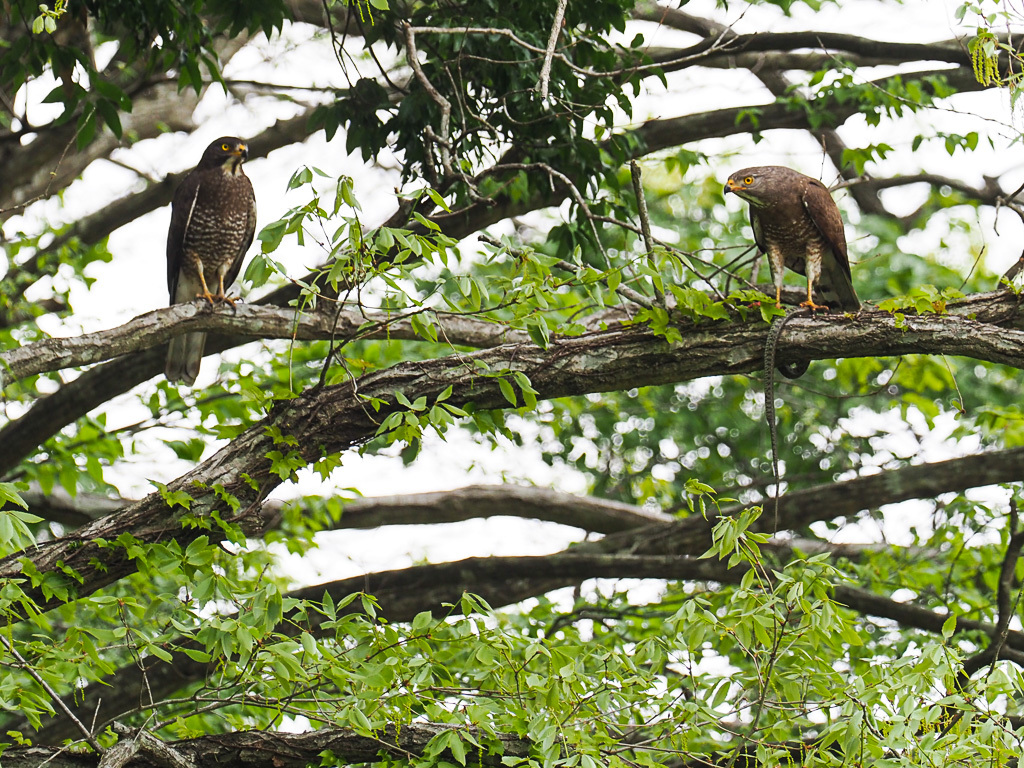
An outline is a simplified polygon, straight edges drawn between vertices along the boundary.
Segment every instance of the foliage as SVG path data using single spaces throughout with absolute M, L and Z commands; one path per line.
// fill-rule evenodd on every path
M 871 310 L 831 323 L 929 337 L 912 322 L 953 320 L 997 282 L 979 210 L 1024 211 L 995 178 L 979 188 L 951 176 L 952 163 L 1008 148 L 991 115 L 947 123 L 947 108 L 971 118 L 961 92 L 1005 85 L 1016 98 L 1017 54 L 999 28 L 1008 18 L 988 3 L 963 5 L 972 39 L 887 50 L 855 36 L 740 34 L 666 4 L 612 0 L 569 2 L 319 3 L 103 0 L 50 6 L 13 0 L 0 24 L 0 142 L 3 273 L 0 277 L 0 354 L 94 344 L 88 371 L 54 363 L 21 378 L 3 369 L 0 432 L 1 715 L 7 758 L 70 738 L 85 752 L 114 745 L 117 721 L 169 741 L 235 733 L 313 729 L 378 739 L 378 762 L 422 765 L 639 766 L 672 765 L 1008 765 L 1022 752 L 1019 481 L 982 494 L 965 489 L 992 483 L 936 456 L 982 454 L 1011 466 L 1024 439 L 1020 369 L 979 359 L 887 350 L 845 359 L 826 333 L 808 375 L 776 389 L 784 489 L 779 519 L 763 513 L 772 467 L 758 362 L 742 361 L 722 340 L 739 331 L 757 339 L 777 316 L 744 211 L 725 199 L 720 180 L 753 149 L 812 170 L 823 166 L 847 220 L 854 283 Z M 260 188 L 263 219 L 243 280 L 258 303 L 291 310 L 289 333 L 264 333 L 259 315 L 246 339 L 213 335 L 199 388 L 175 388 L 160 377 L 162 349 L 123 330 L 106 353 L 75 305 L 94 291 L 97 271 L 126 264 L 110 234 L 169 201 L 169 186 L 150 177 L 142 149 L 168 140 L 175 107 L 206 108 L 226 93 L 275 123 L 250 139 L 252 177 L 271 151 L 313 138 L 329 150 L 288 161 L 287 180 Z M 453 565 L 424 563 L 311 585 L 292 567 L 340 544 L 338 529 L 498 515 L 544 516 L 604 537 L 540 557 L 479 557 Z M 368 477 L 339 479 L 354 464 L 411 473 L 482 463 L 486 448 L 501 456 L 503 480 L 529 482 L 542 463 L 585 492 L 566 504 L 512 481 L 482 504 L 467 489 L 436 508 L 426 498 L 361 499 Z M 235 71 L 239 50 L 264 58 L 277 42 L 300 51 L 301 85 Z M 94 165 L 136 171 L 136 189 L 82 213 Z M 425 723 L 444 726 L 428 744 L 401 756 L 383 749 L 384 734 Z M 739 76 L 769 88 L 775 101 L 721 109 Z M 1006 302 L 1004 317 L 976 320 L 1017 344 L 1018 310 Z M 773 23 L 789 18 L 795 2 L 741 5 Z M 684 349 L 717 375 L 671 374 Z M 649 365 L 623 374 L 614 363 L 636 345 Z M 883 479 L 860 506 L 847 479 Z M 331 161 L 344 147 L 367 164 L 338 172 Z M 332 748 L 318 754 L 323 766 L 365 762 Z M 393 186 L 390 218 L 366 201 Z M 681 103 L 648 95 L 662 88 L 688 95 Z M 527 744 L 527 759 L 505 750 L 510 737 Z M 643 185 L 634 188 L 629 162 L 640 159 Z M 847 119 L 867 127 L 844 143 Z M 799 506 L 812 488 L 828 503 Z M 816 0 L 797 16 L 814 27 Z M 331 328 L 310 339 L 304 322 Z

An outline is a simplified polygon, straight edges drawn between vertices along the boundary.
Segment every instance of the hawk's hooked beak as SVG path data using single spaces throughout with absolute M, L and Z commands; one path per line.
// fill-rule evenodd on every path
M 228 152 L 228 158 L 224 166 L 223 166 L 227 172 L 233 175 L 239 174 L 243 162 L 247 160 L 248 154 L 247 145 L 243 143 L 238 143 L 232 150 Z
M 726 194 L 730 192 L 735 192 L 738 186 L 732 179 L 728 179 L 725 185 L 723 192 Z

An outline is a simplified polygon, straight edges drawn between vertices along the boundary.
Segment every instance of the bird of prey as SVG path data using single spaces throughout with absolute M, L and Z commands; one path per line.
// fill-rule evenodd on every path
M 218 302 L 235 303 L 224 291 L 235 281 L 254 235 L 256 220 L 255 199 L 252 186 L 241 167 L 247 156 L 247 147 L 243 139 L 222 136 L 208 146 L 199 163 L 184 179 L 173 196 L 166 251 L 168 288 L 171 304 L 191 301 L 196 298 L 205 298 L 212 305 Z M 206 337 L 206 333 L 188 333 L 171 338 L 166 360 L 165 375 L 169 381 L 192 385 L 198 375 Z
M 776 289 L 776 306 L 780 306 L 784 269 L 787 267 L 807 277 L 807 301 L 801 304 L 813 311 L 822 308 L 812 299 L 815 287 L 828 308 L 854 312 L 860 310 L 860 302 L 853 287 L 842 220 L 839 211 L 828 190 L 820 181 L 785 167 L 777 166 L 743 168 L 729 177 L 724 188 L 725 193 L 732 192 L 749 203 L 749 215 L 757 247 L 767 255 Z

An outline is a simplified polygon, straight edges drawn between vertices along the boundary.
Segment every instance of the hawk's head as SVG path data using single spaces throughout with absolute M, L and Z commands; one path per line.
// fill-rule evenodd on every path
M 764 207 L 771 204 L 774 198 L 776 175 L 773 171 L 773 166 L 746 168 L 736 172 L 729 177 L 724 188 L 724 193 L 733 193 L 757 207 Z
M 235 137 L 221 137 L 211 143 L 205 151 L 198 167 L 204 169 L 220 167 L 227 173 L 238 173 L 241 165 L 248 157 L 247 144 L 242 140 Z

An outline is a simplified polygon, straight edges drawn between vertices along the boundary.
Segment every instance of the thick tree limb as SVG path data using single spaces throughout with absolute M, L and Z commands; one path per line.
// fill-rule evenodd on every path
M 386 336 L 406 340 L 420 338 L 409 321 L 374 311 L 315 312 L 299 314 L 293 309 L 244 304 L 231 308 L 212 308 L 200 300 L 147 312 L 114 329 L 68 338 L 52 338 L 0 353 L 0 365 L 11 381 L 40 373 L 96 363 L 166 343 L 173 336 L 186 332 L 207 331 L 251 339 L 278 339 L 315 340 Z M 899 327 L 889 313 L 862 313 L 847 325 L 835 318 L 807 318 L 806 324 L 794 319 L 786 335 L 789 346 L 801 351 L 813 349 L 823 357 L 899 354 L 900 343 L 908 351 L 927 352 L 930 345 L 937 353 L 958 354 L 1014 366 L 1024 365 L 1024 338 L 997 326 L 966 319 L 964 315 L 996 317 L 1020 326 L 1024 321 L 1016 306 L 1016 298 L 1004 292 L 976 295 L 967 302 L 968 310 L 952 305 L 950 315 L 908 317 L 906 327 Z M 447 340 L 456 345 L 485 348 L 512 341 L 519 344 L 528 338 L 525 333 L 473 318 L 445 315 L 438 319 Z M 746 325 L 719 326 L 720 336 L 727 347 L 734 332 L 746 330 Z M 706 337 L 706 328 L 697 325 L 681 332 Z M 0 389 L 7 385 L 0 376 Z M 376 324 L 377 330 L 363 330 Z
M 682 328 L 683 342 L 671 347 L 640 329 L 622 328 L 557 341 L 545 353 L 528 344 L 514 344 L 494 349 L 493 364 L 519 359 L 516 367 L 532 377 L 552 370 L 549 361 L 568 366 L 581 365 L 577 379 L 563 382 L 569 389 L 555 394 L 540 393 L 542 398 L 686 381 L 709 375 L 747 373 L 755 370 L 763 350 L 767 325 L 761 322 L 711 323 Z M 976 295 L 948 307 L 951 315 L 907 316 L 904 325 L 887 313 L 864 311 L 854 318 L 836 316 L 794 319 L 779 346 L 779 360 L 805 360 L 918 353 L 963 355 L 981 360 L 1021 367 L 1024 362 L 1024 332 L 1016 330 L 1024 320 L 1015 297 L 1009 290 Z M 0 457 L 0 476 L 18 464 L 24 454 L 39 444 L 40 435 L 31 430 L 38 424 L 24 417 L 0 430 L 5 450 Z M 162 362 L 160 351 L 152 349 L 143 356 L 133 355 L 115 364 L 123 377 L 154 375 Z M 87 387 L 102 383 L 103 374 L 88 371 L 82 394 L 96 397 Z M 428 363 L 433 368 L 445 368 L 451 363 L 442 358 Z M 629 359 L 637 367 L 630 371 L 616 364 Z M 503 397 L 484 407 L 505 407 Z M 66 412 L 48 417 L 54 422 L 64 420 Z M 59 393 L 39 402 L 51 402 Z M 458 368 L 448 372 L 458 378 Z
M 468 486 L 451 491 L 359 498 L 344 502 L 344 513 L 333 529 L 368 529 L 396 525 L 436 524 L 503 516 L 533 519 L 563 524 L 602 534 L 626 530 L 656 521 L 667 522 L 676 519 L 671 515 L 650 511 L 638 506 L 592 497 L 583 497 L 542 487 L 504 484 Z M 59 490 L 48 495 L 35 490 L 21 494 L 31 513 L 69 527 L 77 527 L 107 515 L 135 501 L 79 493 L 74 499 Z M 285 502 L 273 500 L 263 504 L 262 514 L 267 528 L 277 527 Z
M 877 475 L 862 477 L 829 485 L 821 485 L 789 492 L 780 497 L 779 530 L 800 530 L 813 522 L 854 516 L 858 511 L 917 498 L 933 498 L 939 494 L 1024 480 L 1024 447 L 1010 450 L 976 454 L 946 461 L 910 466 Z M 710 529 L 702 518 L 685 518 L 666 525 L 652 525 L 645 528 L 607 536 L 603 540 L 581 544 L 579 548 L 611 552 L 624 551 L 655 554 L 703 551 L 710 545 Z M 774 519 L 764 516 L 754 524 L 753 531 L 770 532 L 775 528 Z M 735 515 L 743 509 L 743 504 L 722 508 L 722 515 Z
M 537 519 L 581 528 L 589 532 L 604 533 L 634 529 L 645 523 L 670 522 L 674 516 L 650 511 L 638 506 L 592 497 L 583 497 L 546 488 L 508 484 L 470 486 L 452 491 L 354 499 L 346 503 L 338 527 L 348 529 L 374 528 L 386 525 L 433 524 L 502 516 Z
M 410 321 L 403 314 L 356 310 L 299 312 L 295 309 L 238 303 L 235 307 L 212 307 L 202 300 L 175 305 L 145 313 L 116 328 L 69 338 L 52 338 L 0 353 L 0 368 L 7 371 L 8 382 L 0 373 L 0 390 L 10 381 L 41 373 L 100 362 L 167 343 L 172 336 L 191 331 L 206 331 L 252 339 L 281 339 L 312 340 L 364 338 L 420 339 Z M 481 348 L 528 339 L 527 333 L 475 318 L 445 314 L 436 319 L 445 339 L 455 345 Z
M 754 53 L 787 53 L 802 49 L 821 50 L 832 56 L 851 53 L 869 60 L 887 64 L 941 62 L 971 68 L 971 60 L 964 41 L 956 39 L 927 43 L 907 43 L 884 41 L 836 32 L 810 31 L 759 33 L 738 35 L 733 33 L 709 36 L 691 47 L 680 49 L 670 54 L 661 54 L 661 62 L 669 71 L 696 65 L 703 66 L 719 59 Z
M 386 758 L 403 760 L 422 755 L 429 741 L 450 726 L 421 723 L 407 723 L 397 727 L 390 726 L 375 737 L 360 736 L 347 729 L 329 728 L 303 733 L 260 731 L 239 731 L 168 743 L 168 749 L 191 760 L 192 764 L 201 766 L 230 765 L 239 768 L 303 768 L 320 763 L 324 752 L 328 750 L 344 763 L 374 763 Z M 15 747 L 6 749 L 3 755 L 5 768 L 38 768 L 43 765 L 53 768 L 100 768 L 100 756 L 93 754 L 72 753 L 63 749 L 42 747 Z M 530 741 L 510 734 L 491 735 L 472 728 L 471 732 L 481 743 L 494 746 L 482 752 L 466 743 L 466 763 L 501 768 L 503 756 L 524 759 L 529 755 Z M 131 764 L 137 766 L 165 768 L 165 764 L 143 750 Z M 447 761 L 452 762 L 456 758 L 446 752 Z
M 410 322 L 373 311 L 312 312 L 297 315 L 294 309 L 242 304 L 233 308 L 211 308 L 200 300 L 148 312 L 116 328 L 71 338 L 52 338 L 0 353 L 0 364 L 12 381 L 40 373 L 99 362 L 166 343 L 175 334 L 196 331 L 211 331 L 251 339 L 346 339 L 359 335 L 371 338 L 383 334 L 396 339 L 419 339 Z M 1015 297 L 1005 291 L 976 295 L 961 304 L 951 305 L 949 315 L 908 316 L 902 325 L 888 313 L 864 312 L 848 322 L 838 317 L 793 319 L 785 337 L 790 355 L 812 352 L 815 358 L 931 352 L 962 355 L 1013 366 L 1024 365 L 1024 332 L 1006 331 L 1005 324 L 1024 325 Z M 511 341 L 522 344 L 527 334 L 473 318 L 445 315 L 439 319 L 446 339 L 456 345 L 484 348 Z M 715 334 L 725 349 L 736 344 L 760 323 L 714 325 Z M 683 347 L 700 347 L 708 337 L 708 326 L 683 327 Z M 726 372 L 712 357 L 704 362 L 707 372 L 690 374 L 687 378 Z M 998 318 L 1004 325 L 998 326 L 966 318 L 968 314 L 975 318 Z M 376 324 L 377 330 L 363 330 Z

